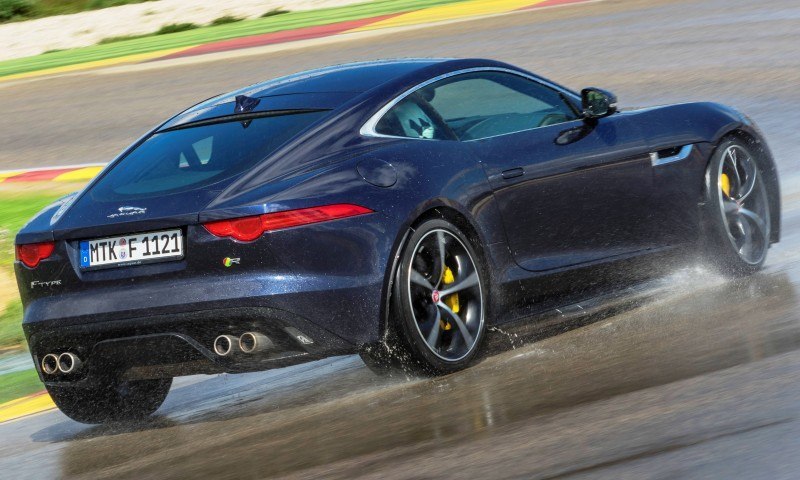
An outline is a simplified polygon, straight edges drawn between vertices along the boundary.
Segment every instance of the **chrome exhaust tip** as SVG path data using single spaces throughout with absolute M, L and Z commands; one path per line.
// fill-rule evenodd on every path
M 238 338 L 230 335 L 219 335 L 214 341 L 213 348 L 215 353 L 220 356 L 229 356 L 239 352 L 240 351 Z
M 239 337 L 239 347 L 242 352 L 249 354 L 264 351 L 272 348 L 275 344 L 266 336 L 257 332 L 246 332 Z
M 41 362 L 42 371 L 46 374 L 50 375 L 54 374 L 59 371 L 58 363 L 59 365 L 58 356 L 52 353 L 44 356 Z
M 66 352 L 59 355 L 57 361 L 58 369 L 61 373 L 65 374 L 69 374 L 75 372 L 81 367 L 82 363 L 79 357 L 71 352 Z

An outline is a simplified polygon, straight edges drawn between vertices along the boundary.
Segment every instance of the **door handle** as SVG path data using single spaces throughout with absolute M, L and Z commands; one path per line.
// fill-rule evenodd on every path
M 523 168 L 519 167 L 517 168 L 510 169 L 502 172 L 501 175 L 503 179 L 509 179 L 521 176 L 525 173 L 524 172 Z

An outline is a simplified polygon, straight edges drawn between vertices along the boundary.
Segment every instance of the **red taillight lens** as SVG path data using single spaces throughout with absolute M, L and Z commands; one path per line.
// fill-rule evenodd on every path
M 40 261 L 49 257 L 53 253 L 55 246 L 55 242 L 45 242 L 41 243 L 29 244 L 15 246 L 16 259 L 31 268 L 35 268 L 40 262 Z
M 255 216 L 210 222 L 203 224 L 207 231 L 218 237 L 229 237 L 242 241 L 253 241 L 266 232 L 366 214 L 374 211 L 361 206 L 350 204 L 335 204 L 324 206 L 284 211 Z
M 264 233 L 261 216 L 252 216 L 235 219 L 225 220 L 206 223 L 204 226 L 209 232 L 218 237 L 230 237 L 242 241 L 251 241 L 256 239 Z

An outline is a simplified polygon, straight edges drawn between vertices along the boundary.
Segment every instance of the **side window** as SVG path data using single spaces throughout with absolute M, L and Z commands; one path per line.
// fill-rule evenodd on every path
M 452 134 L 439 116 L 422 95 L 415 92 L 399 102 L 383 116 L 376 126 L 375 131 L 380 134 L 401 137 L 424 139 L 453 139 Z
M 417 95 L 426 99 L 450 130 L 461 140 L 474 140 L 566 122 L 577 119 L 577 112 L 557 91 L 521 76 L 502 72 L 487 71 L 463 74 L 449 78 L 422 88 Z

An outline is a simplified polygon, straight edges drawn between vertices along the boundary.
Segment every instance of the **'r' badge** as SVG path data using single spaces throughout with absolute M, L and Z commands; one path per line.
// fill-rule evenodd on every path
M 240 258 L 233 258 L 227 257 L 223 259 L 223 265 L 226 267 L 231 267 L 232 265 L 236 265 L 240 264 Z

